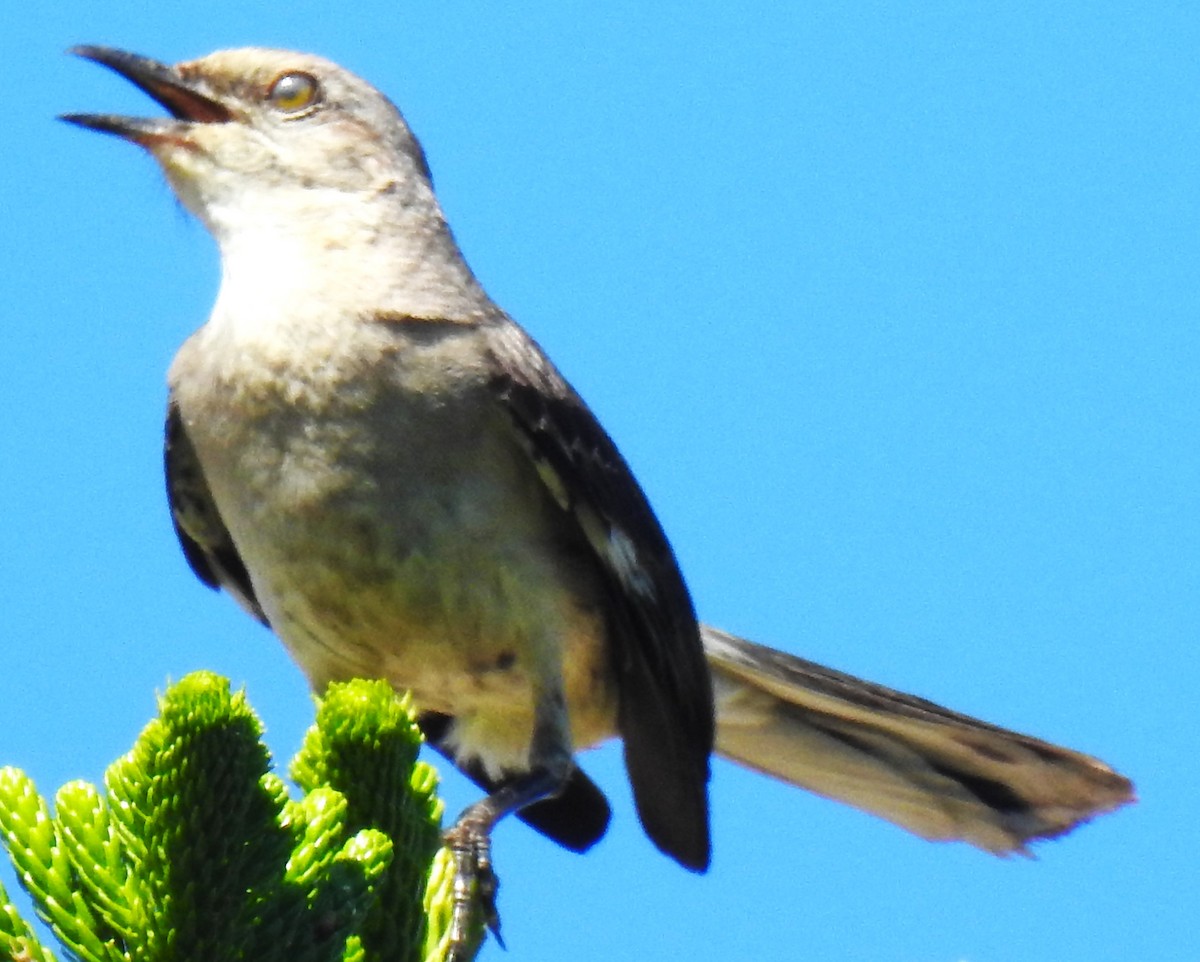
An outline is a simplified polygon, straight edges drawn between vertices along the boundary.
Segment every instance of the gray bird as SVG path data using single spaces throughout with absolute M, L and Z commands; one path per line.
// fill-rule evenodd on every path
M 279 636 L 317 691 L 337 678 L 383 678 L 412 693 L 427 740 L 488 792 L 447 832 L 466 886 L 490 887 L 489 832 L 510 812 L 570 849 L 583 852 L 604 834 L 610 815 L 605 797 L 574 762 L 577 751 L 619 736 L 641 823 L 655 845 L 689 869 L 703 871 L 711 859 L 707 789 L 711 752 L 880 816 L 930 840 L 961 840 L 1002 855 L 1132 800 L 1132 783 L 1094 758 L 979 721 L 699 624 L 671 547 L 633 475 L 609 436 L 530 336 L 493 303 L 466 265 L 434 195 L 425 155 L 397 109 L 374 87 L 324 58 L 279 50 L 237 48 L 173 66 L 110 48 L 85 46 L 72 51 L 128 78 L 166 108 L 169 119 L 72 114 L 64 120 L 127 139 L 153 154 L 179 198 L 208 228 L 220 246 L 223 280 L 210 318 L 182 347 L 170 368 L 165 463 L 173 521 L 187 561 L 204 584 L 225 590 Z

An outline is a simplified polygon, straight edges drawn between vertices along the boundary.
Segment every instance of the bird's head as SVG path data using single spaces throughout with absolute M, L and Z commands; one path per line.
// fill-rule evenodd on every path
M 239 217 L 277 205 L 295 215 L 300 191 L 309 207 L 326 191 L 332 204 L 344 205 L 349 195 L 369 196 L 383 191 L 428 193 L 429 175 L 423 152 L 395 106 L 371 85 L 328 60 L 313 55 L 263 48 L 243 48 L 220 51 L 196 60 L 169 65 L 113 48 L 81 45 L 70 52 L 108 67 L 133 82 L 168 110 L 170 117 L 143 118 L 101 114 L 67 114 L 62 119 L 83 127 L 113 134 L 143 147 L 159 161 L 179 199 L 219 234 L 232 213 Z

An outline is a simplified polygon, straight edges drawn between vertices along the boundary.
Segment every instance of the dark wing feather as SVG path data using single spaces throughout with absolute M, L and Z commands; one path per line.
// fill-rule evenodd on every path
M 244 609 L 265 625 L 267 620 L 255 596 L 249 575 L 218 512 L 196 453 L 188 437 L 177 405 L 171 401 L 168 405 L 165 434 L 164 459 L 167 493 L 174 527 L 186 560 L 199 579 L 210 588 L 228 590 Z
M 711 681 L 703 653 L 694 609 L 671 547 L 646 498 L 612 440 L 534 342 L 515 325 L 497 326 L 492 344 L 497 368 L 491 385 L 552 495 L 581 531 L 594 554 L 608 595 L 609 644 L 619 695 L 618 724 L 638 812 L 648 835 L 660 848 L 691 869 L 705 870 L 710 858 L 707 787 L 714 726 Z

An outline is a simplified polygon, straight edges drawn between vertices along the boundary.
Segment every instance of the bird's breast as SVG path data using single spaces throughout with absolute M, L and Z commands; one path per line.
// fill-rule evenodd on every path
M 316 688 L 346 677 L 386 677 L 401 690 L 412 690 L 418 707 L 460 717 L 462 734 L 477 728 L 478 754 L 514 764 L 527 750 L 535 700 L 548 690 L 564 688 L 578 745 L 596 741 L 612 732 L 613 699 L 593 562 L 563 530 L 564 518 L 514 437 L 482 377 L 472 375 L 469 356 L 416 365 L 388 340 L 367 358 L 341 349 L 284 371 L 270 356 L 257 363 L 243 352 L 234 363 L 192 378 L 186 364 L 176 366 L 174 393 L 218 506 L 269 620 Z

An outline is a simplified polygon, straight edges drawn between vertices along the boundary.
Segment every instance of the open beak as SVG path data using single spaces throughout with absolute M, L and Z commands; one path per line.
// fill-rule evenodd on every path
M 224 123 L 233 120 L 232 112 L 213 96 L 202 78 L 187 79 L 173 66 L 114 48 L 90 45 L 72 47 L 68 52 L 108 67 L 133 83 L 152 97 L 170 113 L 172 118 L 140 118 L 106 114 L 63 114 L 60 119 L 85 128 L 113 134 L 141 144 L 179 131 L 179 123 Z

